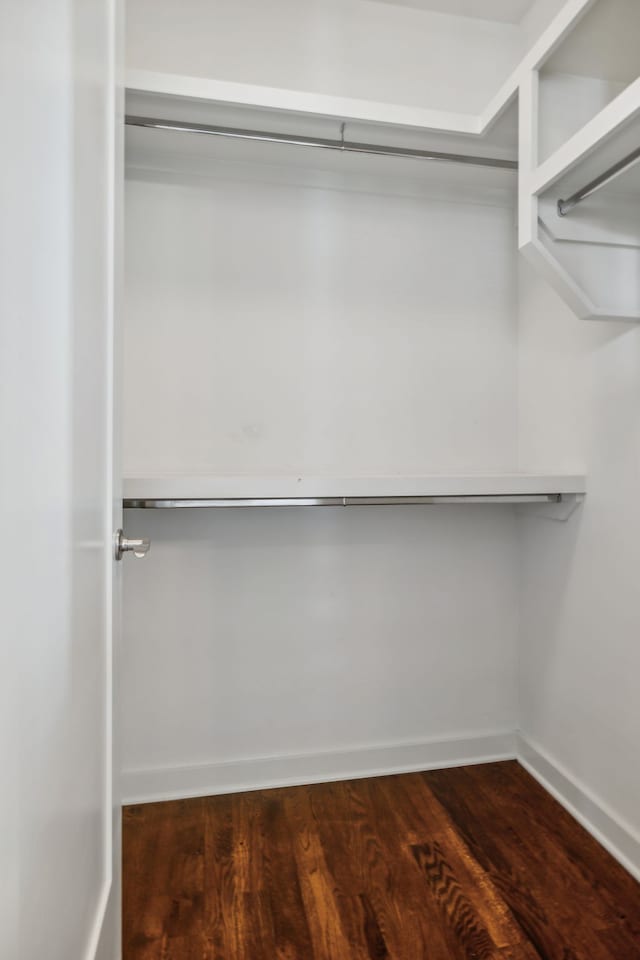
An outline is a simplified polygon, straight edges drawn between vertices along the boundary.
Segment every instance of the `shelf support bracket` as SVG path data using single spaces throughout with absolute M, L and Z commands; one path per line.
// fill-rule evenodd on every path
M 539 507 L 529 508 L 525 509 L 521 507 L 517 508 L 518 513 L 523 516 L 550 520 L 555 521 L 566 522 L 575 512 L 585 499 L 585 493 L 579 493 L 575 494 L 563 494 L 560 500 L 554 503 L 551 502 Z

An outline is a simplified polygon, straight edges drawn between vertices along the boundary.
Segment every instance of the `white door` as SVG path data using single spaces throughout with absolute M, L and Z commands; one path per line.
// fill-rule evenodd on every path
M 2 523 L 2 601 L 0 683 L 1 814 L 0 821 L 0 956 L 5 960 L 79 960 L 117 956 L 117 852 L 114 837 L 112 773 L 112 604 L 118 601 L 111 535 L 118 522 L 119 491 L 113 480 L 113 380 L 114 200 L 116 176 L 115 0 L 9 0 L 1 5 L 0 44 L 2 115 L 0 249 L 0 436 Z

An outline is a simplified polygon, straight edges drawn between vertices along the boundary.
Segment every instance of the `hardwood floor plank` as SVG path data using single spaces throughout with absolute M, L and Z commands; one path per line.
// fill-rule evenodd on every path
M 507 825 L 505 838 L 500 837 L 503 827 L 497 827 L 494 817 L 487 816 L 476 796 L 477 792 L 466 778 L 459 778 L 460 770 L 454 770 L 447 779 L 439 778 L 439 770 L 422 775 L 429 787 L 448 812 L 465 843 L 507 904 L 521 929 L 540 955 L 546 959 L 578 960 L 579 956 L 573 949 L 573 920 L 561 915 L 566 905 L 553 903 L 550 898 L 540 894 L 539 886 L 528 865 L 524 868 L 518 852 L 518 842 L 511 825 Z
M 266 843 L 264 817 L 264 804 L 259 794 L 252 793 L 239 794 L 232 805 L 232 855 L 234 866 L 236 896 L 257 895 L 264 889 L 265 864 L 264 860 Z
M 568 913 L 576 931 L 573 946 L 590 947 L 593 958 L 609 958 L 609 947 L 599 945 L 605 938 L 599 935 L 612 925 L 620 927 L 618 939 L 626 937 L 625 960 L 640 960 L 640 925 L 637 891 L 634 905 L 633 898 L 625 898 L 628 911 L 623 910 L 618 896 L 610 896 L 607 887 L 612 883 L 620 893 L 619 875 L 625 873 L 619 864 L 583 830 L 580 844 L 568 845 L 556 829 L 548 828 L 552 820 L 563 820 L 557 804 L 535 781 L 527 786 L 530 798 L 537 796 L 531 817 L 517 819 L 516 812 L 522 810 L 522 793 L 509 790 L 509 783 L 515 772 L 515 763 L 510 771 L 505 771 L 497 789 L 496 770 L 491 770 L 480 776 L 470 768 L 469 775 L 484 799 L 487 808 L 497 811 L 498 823 L 514 825 L 519 847 L 526 859 L 531 876 L 543 883 L 547 896 L 555 902 L 569 905 Z M 597 853 L 598 870 L 587 867 L 587 858 Z M 541 814 L 545 807 L 547 811 L 546 817 Z
M 392 785 L 389 778 L 380 779 L 380 789 L 385 793 L 398 823 L 397 829 L 402 831 L 412 855 L 422 846 L 437 843 L 450 871 L 471 902 L 471 908 L 477 915 L 481 924 L 485 927 L 496 952 L 509 948 L 514 956 L 526 960 L 538 960 L 538 954 L 527 940 L 497 888 L 472 854 L 448 814 L 430 790 L 420 774 L 400 776 Z
M 453 930 L 457 939 L 467 956 L 476 957 L 480 960 L 495 960 L 498 949 L 471 902 L 465 894 L 447 859 L 443 848 L 438 841 L 411 846 L 411 849 L 417 863 L 425 875 L 430 889 L 448 926 Z
M 403 816 L 409 816 L 405 807 L 406 796 L 399 791 L 401 778 L 396 777 L 364 782 L 363 787 L 368 793 L 374 823 L 395 894 L 392 903 L 397 924 L 404 933 L 397 955 L 404 957 L 409 953 L 411 943 L 421 944 L 422 955 L 439 960 L 468 960 L 468 951 L 456 932 L 443 916 L 441 906 L 425 881 L 424 874 L 411 849 L 411 844 L 417 839 L 414 831 L 403 831 Z
M 246 958 L 244 912 L 238 908 L 238 900 L 236 896 L 236 869 L 233 857 L 233 809 L 236 803 L 232 796 L 208 798 L 204 800 L 205 872 L 205 883 L 203 913 L 203 925 L 213 960 L 226 960 L 230 957 Z
M 263 881 L 266 900 L 268 904 L 274 933 L 274 952 L 270 954 L 266 951 L 255 955 L 255 960 L 272 960 L 296 960 L 300 956 L 315 960 L 295 854 L 294 832 L 288 819 L 285 804 L 289 791 L 266 791 L 260 795 L 263 806 L 265 844 L 263 854 L 264 872 Z
M 381 928 L 377 914 L 368 896 L 364 893 L 360 893 L 358 897 L 362 911 L 363 919 L 363 928 L 368 954 L 371 960 L 384 960 L 390 956 L 384 934 Z
M 152 804 L 127 809 L 123 822 L 123 842 L 127 850 L 131 850 L 132 871 L 124 873 L 123 888 L 124 902 L 132 906 L 123 916 L 123 941 L 126 949 L 129 938 L 135 939 L 139 956 L 147 960 L 165 957 L 168 941 L 173 937 L 199 934 L 204 880 L 202 863 L 203 847 L 202 831 L 198 829 L 200 818 L 199 801 L 186 803 L 181 801 L 168 804 Z M 129 927 L 128 918 L 136 915 L 135 930 Z M 139 838 L 145 836 L 148 843 L 142 848 Z
M 521 767 L 507 763 L 128 807 L 123 814 L 123 960 L 640 960 L 640 887 Z
M 276 942 L 271 903 L 268 896 L 263 892 L 240 894 L 236 901 L 236 908 L 242 916 L 238 926 L 241 939 L 240 951 L 239 955 L 247 960 L 262 960 L 262 958 L 276 958 L 284 956 L 289 960 L 288 954 L 279 953 L 276 947 Z M 235 953 L 230 955 L 235 958 Z
M 423 774 L 426 783 L 450 814 L 465 841 L 500 891 L 521 927 L 542 955 L 561 960 L 586 957 L 590 960 L 610 960 L 609 950 L 601 944 L 599 934 L 605 926 L 606 907 L 588 882 L 570 867 L 560 843 L 550 841 L 542 830 L 532 830 L 530 817 L 520 803 L 509 803 L 501 792 L 484 788 L 484 773 L 469 767 L 449 771 L 446 779 L 439 770 Z M 633 944 L 627 960 L 639 960 Z M 584 831 L 584 843 L 595 843 Z
M 310 789 L 309 797 L 328 866 L 335 881 L 339 896 L 338 900 L 348 940 L 356 956 L 375 957 L 393 955 L 402 927 L 394 907 L 392 918 L 386 890 L 389 886 L 388 863 L 371 822 L 371 809 L 367 798 L 362 792 L 367 786 L 357 782 L 326 784 L 322 790 Z
M 552 846 L 559 849 L 579 874 L 578 884 L 586 883 L 602 901 L 604 919 L 607 923 L 614 922 L 624 927 L 633 939 L 640 944 L 640 912 L 638 908 L 638 884 L 628 872 L 605 850 L 586 834 L 578 822 L 544 790 L 542 786 L 518 763 L 497 763 L 483 766 L 482 780 L 486 789 L 526 810 L 530 836 L 544 835 Z
M 344 949 L 350 939 L 344 924 L 339 902 L 340 892 L 326 862 L 324 851 L 309 796 L 309 788 L 303 787 L 290 792 L 284 802 L 288 817 L 293 829 L 294 851 L 307 921 L 312 940 L 315 957 L 336 960 L 344 956 Z M 349 945 L 353 951 L 354 960 L 367 960 L 359 942 L 353 942 Z
M 333 785 L 334 803 L 323 805 L 319 795 L 312 789 L 311 796 L 325 850 L 326 860 L 341 889 L 357 892 L 359 912 L 356 917 L 360 935 L 367 949 L 366 957 L 376 956 L 375 949 L 383 956 L 402 956 L 408 943 L 417 944 L 422 936 L 421 924 L 410 904 L 419 884 L 417 875 L 398 877 L 398 870 L 404 873 L 405 865 L 398 863 L 398 850 L 386 851 L 369 790 L 371 782 L 362 780 Z M 434 931 L 434 941 L 439 939 L 438 931 Z M 375 930 L 375 940 L 370 938 Z
M 375 830 L 369 822 L 371 814 L 368 805 L 357 792 L 357 783 L 332 784 L 332 794 L 322 804 L 314 791 L 311 795 L 327 862 L 340 890 L 352 892 L 353 896 L 342 898 L 352 906 L 345 920 L 351 943 L 360 942 L 367 958 L 388 957 L 396 950 L 400 926 L 396 910 L 391 917 L 391 909 L 386 893 L 388 885 L 388 870 L 383 866 L 382 874 L 379 868 L 384 856 L 375 835 Z M 331 818 L 335 810 L 339 813 L 339 819 Z

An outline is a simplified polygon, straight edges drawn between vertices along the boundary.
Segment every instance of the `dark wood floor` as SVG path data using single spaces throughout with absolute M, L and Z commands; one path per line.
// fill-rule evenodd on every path
M 124 811 L 124 960 L 502 960 L 640 960 L 640 887 L 515 761 L 449 770 L 129 807 Z

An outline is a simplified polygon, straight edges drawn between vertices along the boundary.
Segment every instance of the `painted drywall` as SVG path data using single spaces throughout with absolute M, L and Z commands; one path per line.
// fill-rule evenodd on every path
M 637 691 L 640 668 L 640 607 L 636 579 L 640 561 L 640 508 L 637 495 L 640 479 L 640 330 L 636 325 L 583 323 L 522 262 L 519 340 L 519 436 L 521 465 L 552 463 L 559 469 L 585 464 L 590 487 L 585 505 L 564 525 L 524 519 L 521 534 L 521 630 L 519 650 L 520 725 L 526 738 L 587 791 L 632 836 L 640 839 L 640 764 L 637 757 L 640 738 L 640 702 Z
M 124 476 L 156 476 L 168 473 L 337 476 L 508 471 L 515 462 L 515 310 L 513 212 L 509 207 L 448 203 L 405 197 L 262 182 L 260 168 L 240 181 L 227 176 L 223 165 L 220 176 L 190 181 L 130 179 L 127 185 L 127 248 L 124 371 Z
M 126 473 L 188 472 L 349 474 L 456 471 L 500 472 L 516 463 L 515 242 L 512 208 L 262 182 L 259 177 L 182 180 L 157 176 L 128 181 L 124 404 Z M 144 562 L 126 564 L 122 720 L 127 783 L 152 769 L 155 784 L 175 784 L 177 767 L 382 748 L 515 730 L 515 638 L 517 611 L 516 519 L 509 508 L 355 508 L 129 512 L 127 531 L 151 536 L 153 549 Z
M 625 89 L 625 84 L 598 78 L 555 73 L 551 71 L 541 71 L 539 87 L 538 156 L 538 162 L 542 163 Z
M 154 779 L 160 796 L 169 792 L 184 765 L 312 755 L 468 736 L 515 729 L 515 633 L 517 625 L 516 519 L 506 508 L 357 507 L 127 513 L 128 529 L 151 536 L 152 551 L 144 562 L 129 564 L 126 572 L 123 700 L 125 788 L 150 769 L 161 772 Z M 246 763 L 256 785 L 263 785 L 263 765 Z
M 523 53 L 523 37 L 517 25 L 450 15 L 400 5 L 354 0 L 222 0 L 129 0 L 127 7 L 127 63 L 129 67 L 351 97 L 479 114 L 516 66 Z

